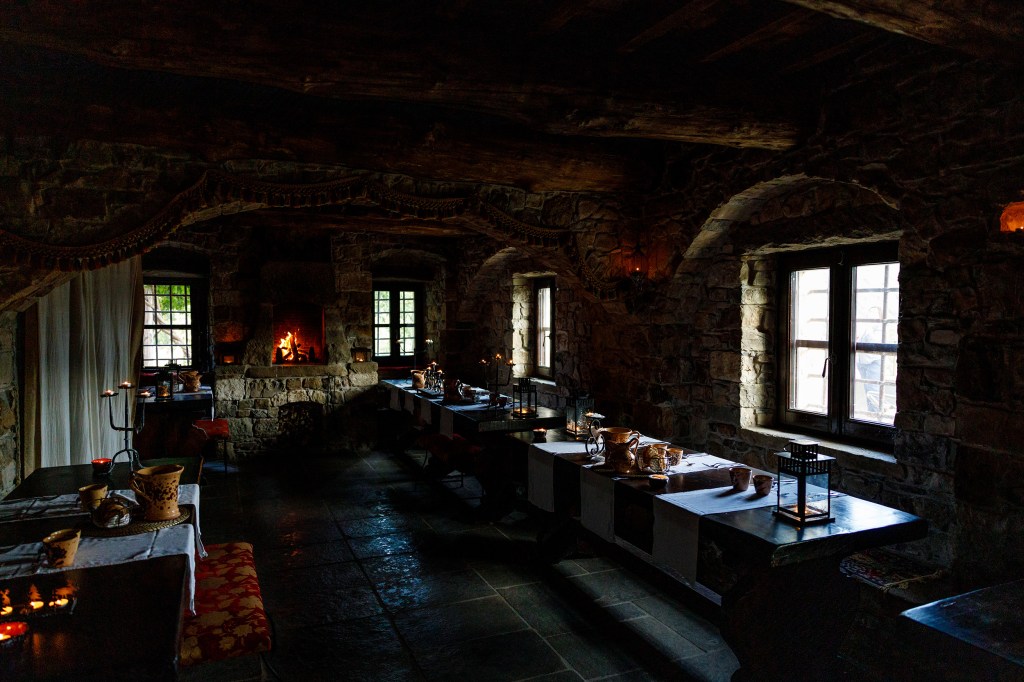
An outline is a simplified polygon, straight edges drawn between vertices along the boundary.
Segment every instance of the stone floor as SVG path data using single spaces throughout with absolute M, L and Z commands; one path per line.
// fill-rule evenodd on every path
M 581 550 L 554 564 L 535 560 L 538 520 L 524 511 L 513 512 L 497 523 L 479 520 L 473 484 L 442 486 L 424 479 L 414 460 L 399 455 L 375 454 L 268 458 L 223 474 L 214 463 L 208 470 L 202 498 L 202 524 L 206 543 L 243 539 L 253 543 L 267 612 L 274 630 L 274 649 L 265 655 L 185 669 L 184 680 L 533 680 L 549 682 L 568 680 L 727 680 L 738 665 L 713 623 L 700 614 L 700 603 L 686 604 L 687 595 L 606 547 L 578 545 Z

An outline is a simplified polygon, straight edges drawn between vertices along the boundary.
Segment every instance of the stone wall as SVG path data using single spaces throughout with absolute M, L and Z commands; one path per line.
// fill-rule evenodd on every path
M 242 215 L 196 224 L 174 236 L 211 256 L 214 338 L 248 345 L 264 332 L 267 300 L 260 281 L 267 262 L 309 263 L 331 283 L 322 289 L 329 333 L 328 362 L 313 375 L 267 366 L 261 340 L 244 366 L 218 369 L 218 409 L 228 416 L 246 454 L 272 442 L 274 410 L 293 400 L 309 401 L 334 411 L 349 407 L 375 382 L 348 367 L 350 338 L 367 338 L 373 267 L 383 260 L 421 263 L 429 268 L 430 339 L 437 330 L 437 357 L 468 375 L 485 350 L 512 346 L 513 279 L 517 274 L 554 270 L 558 281 L 555 391 L 563 392 L 575 381 L 591 390 L 608 419 L 684 445 L 768 466 L 789 435 L 771 430 L 775 390 L 774 257 L 779 251 L 885 239 L 899 240 L 902 300 L 896 438 L 881 454 L 839 447 L 838 488 L 917 513 L 931 521 L 931 539 L 903 549 L 954 568 L 966 584 L 1010 579 L 1024 571 L 1023 427 L 1024 365 L 1024 239 L 998 233 L 998 215 L 1024 188 L 1024 74 L 987 65 L 924 62 L 910 47 L 903 63 L 872 74 L 824 96 L 815 127 L 800 146 L 786 153 L 665 145 L 666 171 L 646 197 L 560 193 L 538 194 L 491 186 L 463 186 L 390 176 L 383 179 L 401 191 L 439 196 L 476 195 L 528 224 L 566 228 L 580 262 L 541 244 L 515 243 L 468 214 L 455 219 L 483 235 L 452 241 L 337 235 L 323 248 L 309 248 L 316 238 L 296 229 L 293 243 L 269 238 Z M 6 187 L 0 220 L 24 237 L 84 242 L 141 224 L 197 178 L 207 163 L 137 147 L 3 138 L 0 174 Z M 581 263 L 598 277 L 621 278 L 626 252 L 642 238 L 651 259 L 647 288 L 600 302 L 580 284 Z M 352 171 L 253 161 L 224 164 L 225 169 L 284 182 L 312 182 Z M 2 263 L 0 282 L 10 282 L 17 307 L 59 275 Z M 0 447 L 14 435 L 0 429 Z
M 18 483 L 20 457 L 19 418 L 19 398 L 16 341 L 17 337 L 17 314 L 10 312 L 0 313 L 0 497 L 5 495 Z

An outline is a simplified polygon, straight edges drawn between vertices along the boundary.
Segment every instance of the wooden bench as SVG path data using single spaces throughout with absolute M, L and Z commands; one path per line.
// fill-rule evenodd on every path
M 264 610 L 262 597 L 255 568 L 252 545 L 242 542 L 207 545 L 208 556 L 196 563 L 195 615 L 185 613 L 180 660 L 182 667 L 267 651 L 271 648 L 271 630 Z

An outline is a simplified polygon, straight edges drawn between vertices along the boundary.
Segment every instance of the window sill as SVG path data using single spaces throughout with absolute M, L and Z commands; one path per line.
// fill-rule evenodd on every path
M 820 438 L 816 436 L 811 436 L 762 427 L 748 427 L 740 429 L 740 436 L 745 442 L 775 450 L 783 450 L 793 440 L 812 438 L 820 444 L 819 453 L 837 458 L 841 465 L 869 469 L 878 469 L 885 470 L 897 464 L 897 460 L 892 454 L 869 448 Z
M 530 377 L 533 383 L 543 386 L 553 388 L 557 387 L 556 381 L 543 377 Z

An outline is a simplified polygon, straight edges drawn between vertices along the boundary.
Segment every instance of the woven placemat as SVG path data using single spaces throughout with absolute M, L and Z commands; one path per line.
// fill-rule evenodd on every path
M 133 521 L 124 526 L 109 528 L 101 528 L 90 524 L 82 529 L 83 536 L 112 537 L 125 536 L 153 531 L 178 525 L 190 520 L 192 513 L 191 506 L 180 506 L 180 514 L 177 518 L 158 521 Z

